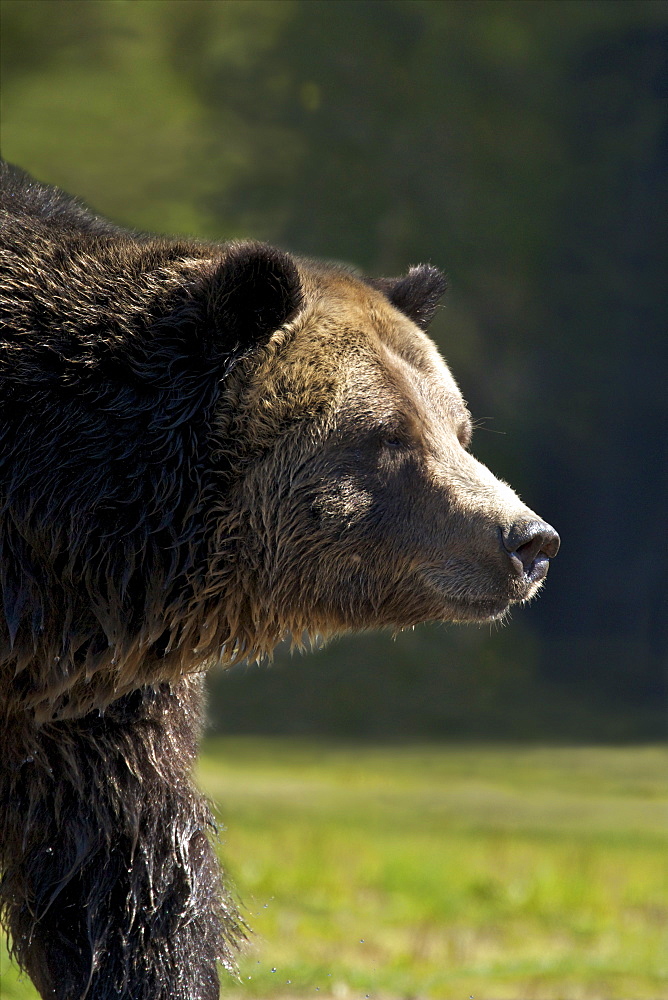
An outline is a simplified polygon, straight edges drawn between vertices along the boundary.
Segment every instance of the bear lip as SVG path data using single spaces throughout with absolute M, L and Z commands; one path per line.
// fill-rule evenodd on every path
M 550 558 L 547 554 L 540 552 L 526 569 L 522 561 L 516 553 L 509 553 L 510 561 L 514 571 L 521 580 L 523 578 L 531 584 L 542 581 L 546 577 L 549 567 Z
M 533 584 L 538 583 L 543 581 L 548 573 L 550 560 L 549 556 L 541 552 L 534 560 L 526 572 L 525 575 L 529 582 Z
M 540 587 L 547 573 L 549 565 L 549 558 L 541 553 L 532 563 L 525 573 L 523 565 L 519 574 L 514 564 L 506 580 L 505 585 L 490 587 L 490 593 L 457 594 L 452 592 L 452 579 L 444 573 L 440 573 L 432 567 L 420 573 L 423 581 L 444 600 L 444 610 L 449 608 L 450 614 L 443 614 L 443 620 L 452 620 L 480 622 L 491 621 L 501 618 L 513 605 L 525 602 L 533 598 Z M 517 562 L 522 565 L 517 557 Z
M 492 593 L 464 595 L 452 593 L 452 578 L 439 575 L 433 568 L 421 575 L 424 582 L 444 600 L 444 611 L 442 620 L 474 621 L 481 622 L 497 619 L 507 612 L 511 605 L 526 600 L 530 595 L 531 586 L 527 581 L 526 586 L 522 587 L 522 593 L 518 593 L 519 580 L 513 580 L 512 590 L 495 588 Z

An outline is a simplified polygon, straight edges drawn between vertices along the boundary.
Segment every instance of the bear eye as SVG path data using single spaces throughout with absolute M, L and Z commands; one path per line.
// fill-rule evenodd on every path
M 395 449 L 403 446 L 403 442 L 398 436 L 394 435 L 385 435 L 382 440 L 383 447 L 393 448 Z
M 400 433 L 389 428 L 382 428 L 379 435 L 379 442 L 381 447 L 393 450 L 399 449 L 405 446 L 405 438 Z

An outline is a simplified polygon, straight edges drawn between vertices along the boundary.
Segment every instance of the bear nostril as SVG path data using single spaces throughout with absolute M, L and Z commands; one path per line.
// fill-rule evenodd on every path
M 529 572 L 540 555 L 552 559 L 557 554 L 560 543 L 560 538 L 556 531 L 547 523 L 539 520 L 516 521 L 508 530 L 501 529 L 501 534 L 504 547 L 517 567 L 519 572 Z

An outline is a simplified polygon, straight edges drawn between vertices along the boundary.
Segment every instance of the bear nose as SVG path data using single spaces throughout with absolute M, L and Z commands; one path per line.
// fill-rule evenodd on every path
M 560 545 L 559 535 L 549 524 L 540 520 L 523 520 L 514 523 L 509 529 L 501 529 L 502 542 L 511 559 L 518 574 L 526 573 L 537 579 L 542 578 L 547 571 L 549 558 L 556 556 Z

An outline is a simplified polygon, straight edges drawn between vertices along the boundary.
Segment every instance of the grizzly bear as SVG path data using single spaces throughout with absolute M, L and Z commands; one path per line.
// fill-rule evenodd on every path
M 210 840 L 213 817 L 191 778 L 200 735 L 203 673 L 209 666 L 269 654 L 279 641 L 367 628 L 401 629 L 426 620 L 487 622 L 535 594 L 559 545 L 558 535 L 470 454 L 471 421 L 458 387 L 425 331 L 445 286 L 439 270 L 423 264 L 399 279 L 370 279 L 344 267 L 304 260 L 259 243 L 211 244 L 124 231 L 93 214 L 70 197 L 2 164 L 0 323 L 0 529 L 2 538 L 0 644 L 1 737 L 0 742 L 0 906 L 15 957 L 44 997 L 66 1000 L 211 1000 L 219 995 L 218 962 L 230 970 L 246 928 L 225 891 Z

